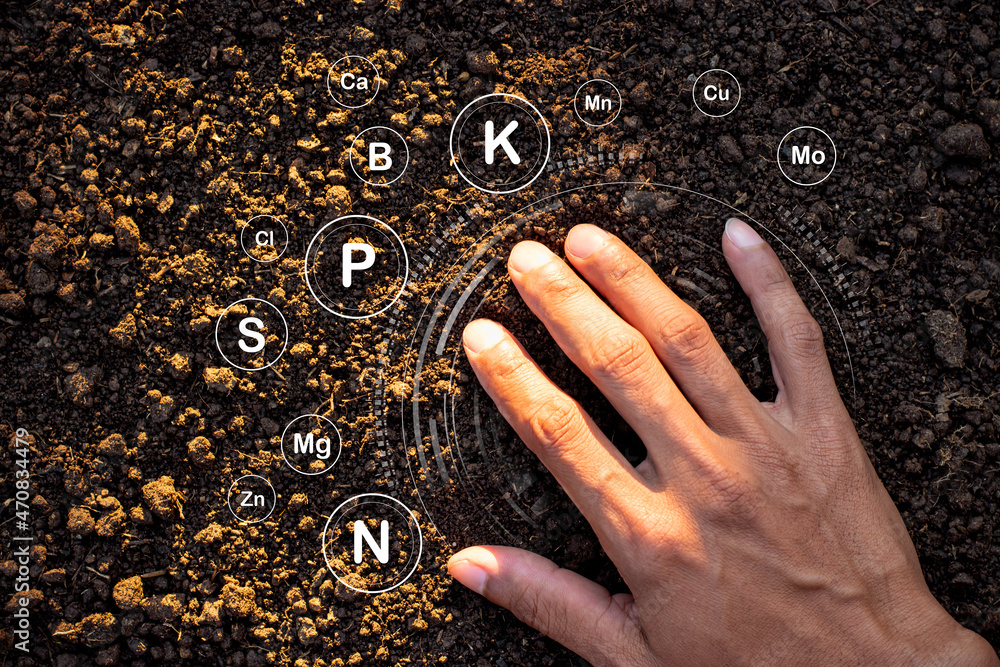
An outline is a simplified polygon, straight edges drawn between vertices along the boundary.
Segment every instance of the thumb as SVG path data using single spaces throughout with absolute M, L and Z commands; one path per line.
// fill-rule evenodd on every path
M 448 563 L 449 573 L 462 584 L 510 611 L 522 621 L 555 640 L 595 665 L 642 665 L 651 663 L 645 639 L 639 626 L 632 594 L 611 595 L 606 588 L 572 571 L 561 568 L 548 559 L 528 551 L 510 547 L 495 546 L 466 548 L 452 557 Z

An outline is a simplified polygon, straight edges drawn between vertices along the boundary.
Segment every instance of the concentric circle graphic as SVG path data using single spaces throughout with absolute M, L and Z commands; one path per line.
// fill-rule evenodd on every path
M 423 550 L 423 539 L 418 520 L 411 510 L 398 499 L 380 493 L 367 493 L 351 497 L 336 508 L 328 518 L 323 530 L 322 543 L 323 556 L 329 571 L 345 586 L 361 593 L 376 594 L 390 591 L 404 584 L 417 569 Z M 369 530 L 359 535 L 359 523 L 364 524 Z
M 771 400 L 775 393 L 766 341 L 745 295 L 729 270 L 720 248 L 725 221 L 735 215 L 749 222 L 774 246 L 811 311 L 824 329 L 831 365 L 848 405 L 857 398 L 854 350 L 869 346 L 872 335 L 862 290 L 816 229 L 798 213 L 781 209 L 768 212 L 768 225 L 715 197 L 664 184 L 625 181 L 585 185 L 547 196 L 505 216 L 483 217 L 482 212 L 460 211 L 449 230 L 463 230 L 464 250 L 456 246 L 453 263 L 433 268 L 441 278 L 431 296 L 410 313 L 403 302 L 393 310 L 391 332 L 412 332 L 412 338 L 390 354 L 398 354 L 404 397 L 395 399 L 395 420 L 380 423 L 379 445 L 401 441 L 408 475 L 426 517 L 438 533 L 459 544 L 505 543 L 542 552 L 595 549 L 596 540 L 580 539 L 590 528 L 556 482 L 507 424 L 473 374 L 460 344 L 463 327 L 478 316 L 495 319 L 512 331 L 555 382 L 579 401 L 630 462 L 636 464 L 645 457 L 645 446 L 581 372 L 572 365 L 524 303 L 506 275 L 506 259 L 513 245 L 524 238 L 542 242 L 561 255 L 565 235 L 573 225 L 588 222 L 613 231 L 642 256 L 670 288 L 706 317 L 721 345 L 753 393 L 761 400 Z M 380 406 L 394 401 L 385 391 L 377 398 Z M 434 246 L 449 242 L 448 231 Z
M 547 121 L 535 105 L 521 97 L 507 93 L 492 93 L 473 100 L 460 111 L 453 123 L 449 138 L 449 148 L 452 164 L 464 181 L 487 194 L 504 195 L 519 191 L 531 185 L 544 171 L 551 153 L 552 142 Z
M 304 275 L 307 286 L 314 299 L 328 312 L 347 319 L 363 319 L 375 316 L 389 309 L 399 298 L 406 286 L 409 276 L 409 259 L 403 241 L 392 227 L 377 218 L 361 215 L 346 215 L 329 222 L 316 233 L 307 247 L 304 264 Z

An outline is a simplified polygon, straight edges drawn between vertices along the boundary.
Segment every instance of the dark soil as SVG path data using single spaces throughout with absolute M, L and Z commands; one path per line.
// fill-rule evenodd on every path
M 442 663 L 485 665 L 578 664 L 580 660 L 450 580 L 441 568 L 455 549 L 484 540 L 534 548 L 615 588 L 621 585 L 583 520 L 489 404 L 457 349 L 458 334 L 474 312 L 496 318 L 514 330 L 560 384 L 579 396 L 629 458 L 642 458 L 642 444 L 547 338 L 503 276 L 503 257 L 518 238 L 534 238 L 558 249 L 569 226 L 587 220 L 613 228 L 637 248 L 676 291 L 705 313 L 734 362 L 760 398 L 772 395 L 765 342 L 717 250 L 722 224 L 735 207 L 773 233 L 781 255 L 824 329 L 837 379 L 877 469 L 909 526 L 933 593 L 963 623 L 1000 645 L 1000 349 L 997 141 L 1000 137 L 1000 29 L 991 3 L 940 0 L 906 8 L 890 2 L 743 3 L 706 0 L 630 2 L 353 2 L 319 6 L 304 2 L 40 2 L 0 5 L 0 248 L 0 441 L 10 442 L 0 476 L 5 498 L 14 498 L 19 428 L 29 432 L 30 526 L 22 532 L 13 500 L 0 515 L 0 542 L 31 534 L 30 653 L 14 649 L 13 624 L 0 627 L 0 664 L 332 665 Z M 412 278 L 396 308 L 369 320 L 337 319 L 311 298 L 302 273 L 306 247 L 320 226 L 347 213 L 375 216 L 397 229 L 410 252 Z M 552 169 L 518 194 L 492 198 L 468 186 L 448 164 L 451 121 L 474 98 L 493 92 L 515 93 L 539 107 L 553 135 Z M 416 512 L 425 538 L 420 567 L 404 586 L 376 597 L 357 593 L 330 576 L 320 547 L 325 519 L 346 498 L 371 491 L 397 497 Z M 212 329 L 227 305 L 250 296 L 270 300 L 289 322 L 289 349 L 271 371 L 231 370 L 215 348 Z M 326 415 L 343 435 L 343 453 L 329 474 L 307 479 L 287 467 L 279 450 L 284 425 L 302 413 Z M 837 142 L 838 167 L 819 187 L 796 187 L 782 176 L 774 157 L 782 136 L 801 124 L 822 128 Z M 406 137 L 411 160 L 403 179 L 386 188 L 362 184 L 347 162 L 355 135 L 382 124 Z M 327 69 L 346 54 L 364 55 L 381 71 L 380 92 L 369 106 L 345 111 L 326 92 Z M 693 79 L 711 67 L 730 71 L 742 82 L 743 101 L 732 115 L 709 119 L 692 106 Z M 266 476 L 278 494 L 276 510 L 260 524 L 239 524 L 225 504 L 228 487 L 246 473 Z M 573 116 L 573 93 L 592 78 L 608 79 L 623 92 L 623 112 L 605 128 L 588 128 Z M 292 240 L 280 261 L 260 265 L 239 248 L 242 224 L 261 213 L 281 218 Z M 11 614 L 17 565 L 9 551 L 0 556 L 0 591 Z M 427 430 L 431 418 L 439 428 L 439 459 Z

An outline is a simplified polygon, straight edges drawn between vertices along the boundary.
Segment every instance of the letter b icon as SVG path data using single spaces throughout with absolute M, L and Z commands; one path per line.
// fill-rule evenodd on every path
M 390 155 L 391 149 L 390 144 L 382 142 L 373 142 L 369 144 L 369 162 L 368 166 L 371 171 L 386 171 L 392 168 L 393 160 Z
M 369 127 L 357 134 L 352 143 L 349 153 L 350 166 L 356 176 L 370 185 L 383 186 L 391 185 L 400 179 L 406 170 L 409 160 L 409 151 L 404 138 L 395 130 L 382 126 Z

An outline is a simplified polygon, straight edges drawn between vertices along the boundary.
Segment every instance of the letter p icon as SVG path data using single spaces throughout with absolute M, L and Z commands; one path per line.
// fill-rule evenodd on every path
M 342 282 L 344 287 L 350 287 L 352 284 L 352 273 L 355 271 L 362 271 L 370 268 L 374 265 L 375 257 L 375 250 L 370 244 L 364 243 L 344 243 L 343 248 L 342 277 Z M 365 258 L 358 262 L 354 262 L 354 251 L 361 251 Z

